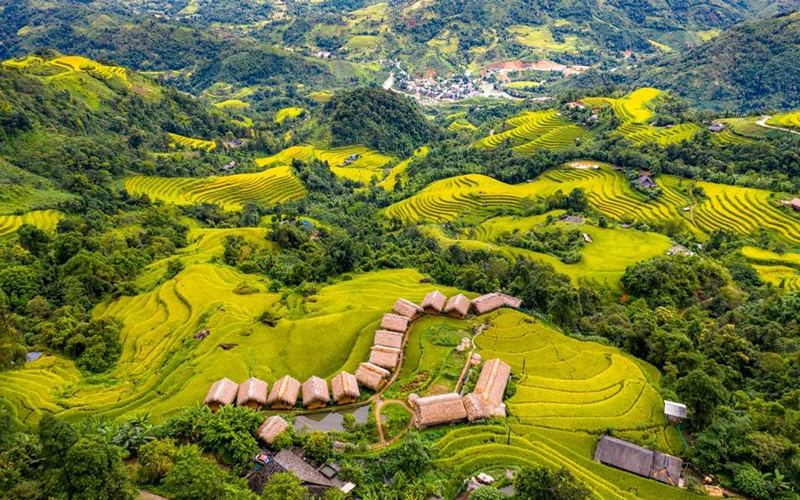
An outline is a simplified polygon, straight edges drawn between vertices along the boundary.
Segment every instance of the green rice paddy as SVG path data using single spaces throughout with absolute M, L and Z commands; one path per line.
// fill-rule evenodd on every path
M 61 212 L 54 210 L 37 210 L 24 213 L 23 215 L 0 215 L 0 240 L 9 237 L 15 233 L 22 224 L 29 224 L 46 231 L 50 232 L 54 232 L 59 221 L 64 216 Z
M 270 157 L 256 159 L 256 164 L 261 167 L 270 167 L 278 165 L 289 165 L 294 160 L 305 162 L 315 159 L 323 162 L 327 162 L 334 174 L 341 178 L 368 184 L 372 178 L 383 178 L 386 165 L 394 161 L 394 158 L 369 149 L 363 146 L 348 146 L 330 149 L 322 149 L 309 145 L 290 147 Z M 355 156 L 354 160 L 347 159 Z
M 210 151 L 216 148 L 216 143 L 213 141 L 191 138 L 172 133 L 168 133 L 169 137 L 174 141 L 174 144 L 180 145 L 192 149 L 204 149 Z
M 775 115 L 770 118 L 766 123 L 770 125 L 789 128 L 793 128 L 800 129 L 800 111 L 793 112 Z
M 756 270 L 763 281 L 784 289 L 789 292 L 800 290 L 800 253 L 788 253 L 780 254 L 770 251 L 754 247 L 742 247 L 742 253 L 747 260 Z
M 290 107 L 279 110 L 276 114 L 274 120 L 275 123 L 283 123 L 286 118 L 296 118 L 306 112 L 305 108 L 297 107 Z
M 515 151 L 522 154 L 529 154 L 538 149 L 560 150 L 575 145 L 575 141 L 586 133 L 584 129 L 570 122 L 566 118 L 559 116 L 556 110 L 526 112 L 507 120 L 508 129 L 504 131 L 484 138 L 476 143 L 476 147 L 494 148 L 502 146 L 511 148 Z

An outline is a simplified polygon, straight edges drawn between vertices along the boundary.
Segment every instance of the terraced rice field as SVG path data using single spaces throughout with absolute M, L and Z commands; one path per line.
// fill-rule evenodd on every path
M 800 253 L 791 253 L 779 254 L 766 250 L 754 247 L 743 247 L 741 252 L 756 270 L 763 281 L 779 287 L 791 292 L 800 290 Z
M 517 42 L 527 47 L 543 51 L 566 52 L 575 52 L 578 37 L 574 35 L 567 35 L 564 42 L 559 42 L 554 39 L 549 27 L 543 26 L 515 25 L 508 28 L 508 32 L 515 37 Z
M 329 102 L 333 97 L 333 92 L 325 91 L 316 91 L 309 94 L 308 93 L 308 97 L 314 101 L 321 104 Z
M 465 119 L 462 118 L 454 120 L 447 128 L 447 129 L 451 131 L 457 132 L 462 130 L 473 131 L 477 129 L 474 125 Z
M 225 109 L 232 109 L 241 111 L 249 108 L 250 104 L 241 100 L 237 99 L 227 99 L 222 101 L 221 101 L 214 104 L 215 107 Z
M 714 134 L 713 141 L 720 146 L 747 144 L 753 144 L 757 140 L 737 134 L 734 130 L 726 129 L 721 132 Z
M 538 149 L 560 150 L 574 145 L 577 138 L 581 137 L 586 133 L 584 129 L 570 122 L 558 115 L 556 110 L 527 112 L 507 120 L 507 124 L 512 128 L 484 138 L 476 143 L 476 147 L 485 147 L 492 148 L 500 146 L 512 147 L 516 151 L 523 154 L 529 154 Z
M 10 237 L 17 231 L 22 224 L 29 224 L 46 231 L 51 232 L 55 232 L 58 222 L 65 216 L 61 212 L 54 210 L 38 210 L 24 213 L 23 215 L 0 215 L 0 240 Z
M 275 114 L 274 122 L 279 124 L 283 123 L 286 118 L 296 118 L 306 112 L 305 108 L 297 107 L 288 107 L 280 110 Z
M 318 149 L 312 145 L 290 147 L 270 157 L 256 159 L 256 164 L 261 167 L 267 167 L 279 165 L 289 165 L 294 159 L 305 162 L 315 159 L 328 163 L 333 173 L 339 177 L 367 184 L 375 177 L 382 178 L 384 174 L 386 165 L 394 161 L 394 158 L 369 149 L 363 146 L 349 146 L 330 149 Z M 356 156 L 354 160 L 347 160 L 352 156 Z
M 800 111 L 797 111 L 789 113 L 781 114 L 772 116 L 766 123 L 769 125 L 790 128 L 800 129 Z
M 125 183 L 125 188 L 129 193 L 147 195 L 152 199 L 180 205 L 202 203 L 218 204 L 227 210 L 240 210 L 246 201 L 258 201 L 268 204 L 275 204 L 295 200 L 305 196 L 305 189 L 301 182 L 293 175 L 289 167 L 277 167 L 259 173 L 230 175 L 232 176 L 201 178 L 172 178 L 141 176 L 130 177 Z
M 702 129 L 697 124 L 679 124 L 669 128 L 665 127 L 656 128 L 646 124 L 653 118 L 654 112 L 646 106 L 661 94 L 659 90 L 652 88 L 640 88 L 623 98 L 618 99 L 598 97 L 585 98 L 582 100 L 587 106 L 594 107 L 610 106 L 618 118 L 623 122 L 617 131 L 630 140 L 638 144 L 655 143 L 664 146 L 690 140 Z
M 110 80 L 114 78 L 118 78 L 124 81 L 128 81 L 127 71 L 124 67 L 112 66 L 108 66 L 86 58 L 78 56 L 68 56 L 51 60 L 49 64 L 60 66 L 72 71 L 79 72 L 85 72 L 104 80 Z
M 413 156 L 399 163 L 391 169 L 384 179 L 378 183 L 378 185 L 388 191 L 394 190 L 398 181 L 405 183 L 409 180 L 406 171 L 409 165 L 414 158 L 427 156 L 429 152 L 429 148 L 425 146 L 422 146 L 415 151 Z
M 172 133 L 168 133 L 169 137 L 175 142 L 173 143 L 192 149 L 203 149 L 210 151 L 216 148 L 216 142 L 206 140 L 191 138 Z
M 314 374 L 329 379 L 342 369 L 352 372 L 368 355 L 374 331 L 383 315 L 400 295 L 419 302 L 435 286 L 419 283 L 423 276 L 414 270 L 393 270 L 354 276 L 352 280 L 325 287 L 307 301 L 295 295 L 281 301 L 281 295 L 267 292 L 268 281 L 221 265 L 199 264 L 189 266 L 177 276 L 149 292 L 101 304 L 91 313 L 96 317 L 112 317 L 122 321 L 123 352 L 119 363 L 103 383 L 95 383 L 79 378 L 72 362 L 62 361 L 63 367 L 56 371 L 43 359 L 26 365 L 24 369 L 0 373 L 0 394 L 14 394 L 15 401 L 29 399 L 19 417 L 27 425 L 34 425 L 46 408 L 74 420 L 90 416 L 114 418 L 119 416 L 146 413 L 159 420 L 174 413 L 179 407 L 200 403 L 212 382 L 224 376 L 240 383 L 252 375 L 271 382 L 287 374 L 302 380 Z M 274 328 L 263 325 L 257 318 L 268 308 L 283 317 Z M 193 341 L 192 336 L 201 329 L 209 329 L 210 335 L 202 341 Z M 242 295 L 235 292 L 243 284 L 256 292 Z M 222 350 L 219 344 L 236 344 L 232 350 Z M 11 387 L 26 387 L 25 391 L 10 391 Z M 442 289 L 448 295 L 456 293 L 453 289 Z

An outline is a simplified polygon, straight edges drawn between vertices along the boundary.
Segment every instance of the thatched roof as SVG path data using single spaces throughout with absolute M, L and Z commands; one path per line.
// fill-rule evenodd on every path
M 369 362 L 380 367 L 390 370 L 394 369 L 398 364 L 401 352 L 399 349 L 381 346 L 373 346 L 371 349 Z
M 482 369 L 473 393 L 491 407 L 501 406 L 511 371 L 510 366 L 499 359 L 495 358 L 485 362 Z
M 408 329 L 409 323 L 409 319 L 406 317 L 394 314 L 384 314 L 380 325 L 381 329 L 389 330 L 404 333 Z
M 213 384 L 209 390 L 203 404 L 206 405 L 217 405 L 219 406 L 232 404 L 236 398 L 239 386 L 238 384 L 226 378 L 222 378 Z
M 296 404 L 299 394 L 301 386 L 300 382 L 293 378 L 287 375 L 275 382 L 270 393 L 267 401 L 269 405 L 291 407 Z
M 471 303 L 477 314 L 485 314 L 505 306 L 513 308 L 519 308 L 521 305 L 521 300 L 511 296 L 497 292 L 484 295 L 472 300 Z
M 300 481 L 302 485 L 309 489 L 312 496 L 321 497 L 325 489 L 334 487 L 333 483 L 321 473 L 298 456 L 289 450 L 281 450 L 262 468 L 257 471 L 248 478 L 250 489 L 260 495 L 263 490 L 265 485 L 274 474 L 285 472 L 290 472 L 296 476 Z
M 420 428 L 467 420 L 467 411 L 460 395 L 456 393 L 449 393 L 447 394 L 437 395 L 433 396 L 409 398 L 414 408 L 416 416 L 416 425 Z
M 307 407 L 317 404 L 324 405 L 330 401 L 330 396 L 327 383 L 324 379 L 316 376 L 312 376 L 304 382 L 302 386 L 303 398 L 303 405 Z
M 599 462 L 646 477 L 652 478 L 668 484 L 677 485 L 680 477 L 682 462 L 679 458 L 653 451 L 630 442 L 604 435 L 597 444 L 594 459 Z
M 280 416 L 275 415 L 267 418 L 259 428 L 256 435 L 264 442 L 271 446 L 277 436 L 289 428 L 289 424 Z
M 470 300 L 462 294 L 459 294 L 452 297 L 448 300 L 444 309 L 445 314 L 456 317 L 463 318 L 468 314 L 470 306 Z
M 408 300 L 399 297 L 395 303 L 392 310 L 395 313 L 401 316 L 404 316 L 411 319 L 414 319 L 423 313 L 423 309 L 414 303 Z
M 437 290 L 427 294 L 419 306 L 427 313 L 436 314 L 441 313 L 445 306 L 446 298 L 442 293 Z
M 492 416 L 489 409 L 484 401 L 473 393 L 470 393 L 462 397 L 462 401 L 466 410 L 469 422 L 480 420 L 486 420 Z
M 257 378 L 252 377 L 240 385 L 238 389 L 237 405 L 244 406 L 253 403 L 262 406 L 266 404 L 268 387 L 267 383 Z
M 352 374 L 342 371 L 331 380 L 331 387 L 333 395 L 333 399 L 338 402 L 357 399 L 360 395 L 357 378 Z
M 390 374 L 390 372 L 382 368 L 371 363 L 361 363 L 355 373 L 355 376 L 359 384 L 368 388 L 374 391 L 378 390 L 385 380 Z
M 398 333 L 385 330 L 376 330 L 374 337 L 373 345 L 377 345 L 394 348 L 402 348 L 403 340 L 403 335 Z

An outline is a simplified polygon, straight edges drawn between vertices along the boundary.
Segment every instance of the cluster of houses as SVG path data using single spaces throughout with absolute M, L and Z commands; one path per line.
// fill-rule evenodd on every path
M 500 77 L 507 77 L 511 73 L 520 73 L 528 71 L 549 72 L 555 72 L 560 73 L 564 78 L 587 71 L 590 66 L 576 65 L 572 65 L 568 66 L 544 59 L 534 62 L 524 62 L 519 60 L 495 62 L 485 67 L 481 72 L 481 76 L 496 75 Z

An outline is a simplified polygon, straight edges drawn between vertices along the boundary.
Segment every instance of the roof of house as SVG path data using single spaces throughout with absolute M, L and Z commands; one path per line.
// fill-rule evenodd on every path
M 213 384 L 209 390 L 203 404 L 207 405 L 211 403 L 216 403 L 222 405 L 228 405 L 233 403 L 236 398 L 239 386 L 238 384 L 226 378 L 222 378 Z
M 687 407 L 683 404 L 675 402 L 664 400 L 664 412 L 667 416 L 680 418 L 685 419 L 687 416 Z
M 352 374 L 342 371 L 331 379 L 331 387 L 333 395 L 333 399 L 338 402 L 339 401 L 346 398 L 358 398 L 360 395 L 357 378 Z
M 474 390 L 474 394 L 490 406 L 495 407 L 502 404 L 504 395 L 511 371 L 510 366 L 498 358 L 485 361 Z
M 380 325 L 381 329 L 389 330 L 404 333 L 408 328 L 409 323 L 409 319 L 406 317 L 394 314 L 384 314 Z
M 271 477 L 275 474 L 283 472 L 291 472 L 298 478 L 303 485 L 318 492 L 322 489 L 334 487 L 334 485 L 330 480 L 287 448 L 279 452 L 263 467 L 249 477 L 249 485 L 252 490 L 259 494 L 263 491 L 265 485 Z
M 358 383 L 372 390 L 377 390 L 385 378 L 386 379 L 391 373 L 387 370 L 371 363 L 360 363 L 358 368 L 355 373 Z
M 241 406 L 254 401 L 260 405 L 266 404 L 268 386 L 266 382 L 256 378 L 252 377 L 240 385 L 238 389 L 237 405 Z
M 441 312 L 445 306 L 446 298 L 438 289 L 427 294 L 422 301 L 420 305 L 422 309 L 426 311 Z
M 637 178 L 637 182 L 641 187 L 648 188 L 652 188 L 657 187 L 657 185 L 653 178 L 649 175 L 642 175 Z
M 793 198 L 790 202 L 790 204 L 794 207 L 799 207 L 800 209 L 800 198 Z
M 399 298 L 395 303 L 393 307 L 392 311 L 397 314 L 404 317 L 413 319 L 423 312 L 422 308 L 407 299 Z
M 602 463 L 646 477 L 652 478 L 668 484 L 677 485 L 680 477 L 682 462 L 679 458 L 657 452 L 617 438 L 611 437 L 606 435 L 601 438 L 597 445 L 595 453 L 595 460 Z
M 399 333 L 386 330 L 376 330 L 374 337 L 373 345 L 378 345 L 388 347 L 397 348 L 401 348 L 403 343 L 403 335 Z
M 277 415 L 274 415 L 267 418 L 258 429 L 257 436 L 266 443 L 271 445 L 277 436 L 289 428 L 289 424 L 283 418 Z
M 472 300 L 471 303 L 472 306 L 478 314 L 484 314 L 495 310 L 501 307 L 506 306 L 514 308 L 519 308 L 522 302 L 521 300 L 499 292 L 495 292 L 481 296 Z
M 400 349 L 382 346 L 378 345 L 379 346 L 373 346 L 370 353 L 369 362 L 380 367 L 391 370 L 397 366 L 401 353 Z
M 467 297 L 462 294 L 459 294 L 452 297 L 448 300 L 444 310 L 446 314 L 456 313 L 463 317 L 468 314 L 471 302 Z
M 577 216 L 565 216 L 558 220 L 561 222 L 573 223 L 578 224 L 582 224 L 586 221 L 581 217 Z
M 312 376 L 304 382 L 302 386 L 303 398 L 303 405 L 308 406 L 317 403 L 327 404 L 330 400 L 330 396 L 327 382 L 321 378 L 316 376 Z
M 278 403 L 290 406 L 294 406 L 297 401 L 301 387 L 300 382 L 287 375 L 274 383 L 269 395 L 267 402 L 271 405 Z
M 466 411 L 468 420 L 471 422 L 478 420 L 484 420 L 491 417 L 491 412 L 484 401 L 473 393 L 470 393 L 462 397 L 462 401 Z
M 460 395 L 456 393 L 449 393 L 445 394 L 423 397 L 409 397 L 409 401 L 413 404 L 417 419 L 416 424 L 420 427 L 424 427 L 460 421 L 467 418 L 467 411 Z

